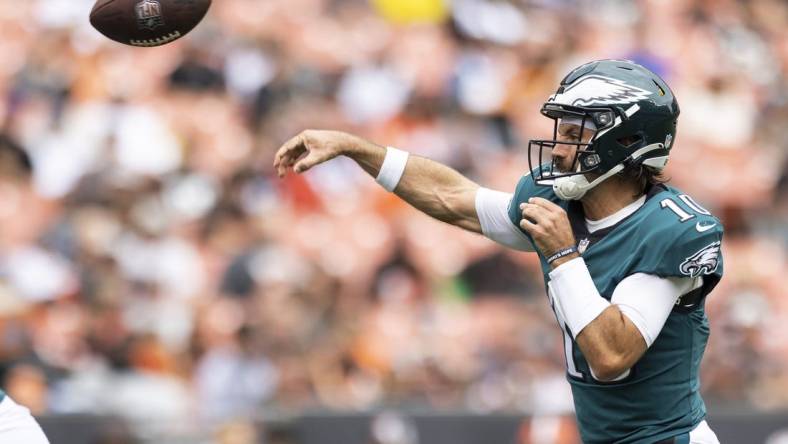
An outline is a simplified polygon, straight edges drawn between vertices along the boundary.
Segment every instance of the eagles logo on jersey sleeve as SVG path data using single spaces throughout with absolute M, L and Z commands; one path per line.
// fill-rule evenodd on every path
M 721 241 L 715 241 L 689 257 L 688 257 L 681 263 L 679 268 L 682 274 L 692 277 L 696 277 L 707 274 L 711 274 L 715 272 L 721 262 Z

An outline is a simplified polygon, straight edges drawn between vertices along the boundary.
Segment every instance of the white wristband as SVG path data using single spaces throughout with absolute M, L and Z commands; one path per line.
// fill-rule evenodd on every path
M 409 153 L 392 147 L 387 147 L 386 155 L 376 180 L 379 184 L 389 192 L 393 192 L 397 186 L 403 174 L 408 161 Z
M 593 281 L 583 258 L 575 258 L 563 264 L 548 274 L 550 275 L 549 287 L 553 303 L 557 305 L 557 311 L 564 317 L 564 321 L 574 338 L 590 323 L 612 304 L 608 301 L 601 297 Z

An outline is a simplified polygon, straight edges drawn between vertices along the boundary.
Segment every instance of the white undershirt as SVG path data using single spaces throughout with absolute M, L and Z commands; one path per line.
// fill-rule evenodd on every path
M 679 297 L 702 285 L 702 278 L 676 277 L 662 278 L 651 274 L 637 273 L 623 279 L 616 287 L 611 298 L 611 303 L 616 305 L 637 327 L 649 347 L 655 341 Z M 508 207 L 514 195 L 481 187 L 476 196 L 476 208 L 483 234 L 487 237 L 507 247 L 523 251 L 535 251 L 529 240 L 518 227 L 513 224 L 508 215 Z M 645 204 L 646 197 L 644 196 L 610 216 L 594 221 L 585 219 L 589 232 L 594 232 L 614 225 L 632 214 Z M 550 273 L 561 273 L 568 262 Z M 589 289 L 598 295 L 598 289 Z M 584 272 L 588 273 L 587 268 L 583 267 Z
M 613 226 L 626 218 L 632 214 L 645 204 L 646 197 L 645 195 L 613 214 L 598 220 L 591 220 L 586 218 L 585 220 L 588 231 L 591 233 L 595 232 L 599 230 Z

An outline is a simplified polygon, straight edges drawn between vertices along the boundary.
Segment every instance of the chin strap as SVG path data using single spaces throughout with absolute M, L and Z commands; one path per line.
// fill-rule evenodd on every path
M 593 188 L 606 179 L 624 169 L 624 164 L 618 164 L 610 170 L 589 183 L 584 174 L 579 174 L 571 176 L 558 178 L 553 181 L 553 190 L 558 197 L 563 200 L 579 200 L 585 195 L 587 191 Z
M 591 189 L 610 177 L 620 172 L 628 165 L 637 160 L 645 154 L 651 151 L 664 148 L 664 144 L 658 143 L 645 146 L 636 151 L 624 161 L 618 164 L 591 182 L 588 181 L 584 174 L 578 174 L 565 177 L 557 178 L 552 181 L 552 186 L 555 193 L 561 200 L 579 200 Z M 664 162 L 662 157 L 658 158 L 663 168 L 667 161 L 667 156 L 664 156 Z

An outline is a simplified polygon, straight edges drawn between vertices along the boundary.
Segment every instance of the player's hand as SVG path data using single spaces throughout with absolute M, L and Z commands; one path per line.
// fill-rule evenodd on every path
M 292 169 L 297 173 L 305 172 L 314 166 L 327 161 L 344 153 L 347 148 L 353 145 L 354 136 L 339 131 L 305 130 L 285 143 L 275 154 L 274 165 L 280 178 L 285 176 L 288 169 Z
M 522 218 L 519 225 L 529 233 L 544 257 L 549 257 L 561 250 L 572 246 L 576 243 L 566 211 L 554 203 L 542 198 L 536 197 L 529 199 L 527 203 L 521 203 Z M 573 255 L 567 258 L 577 257 Z

